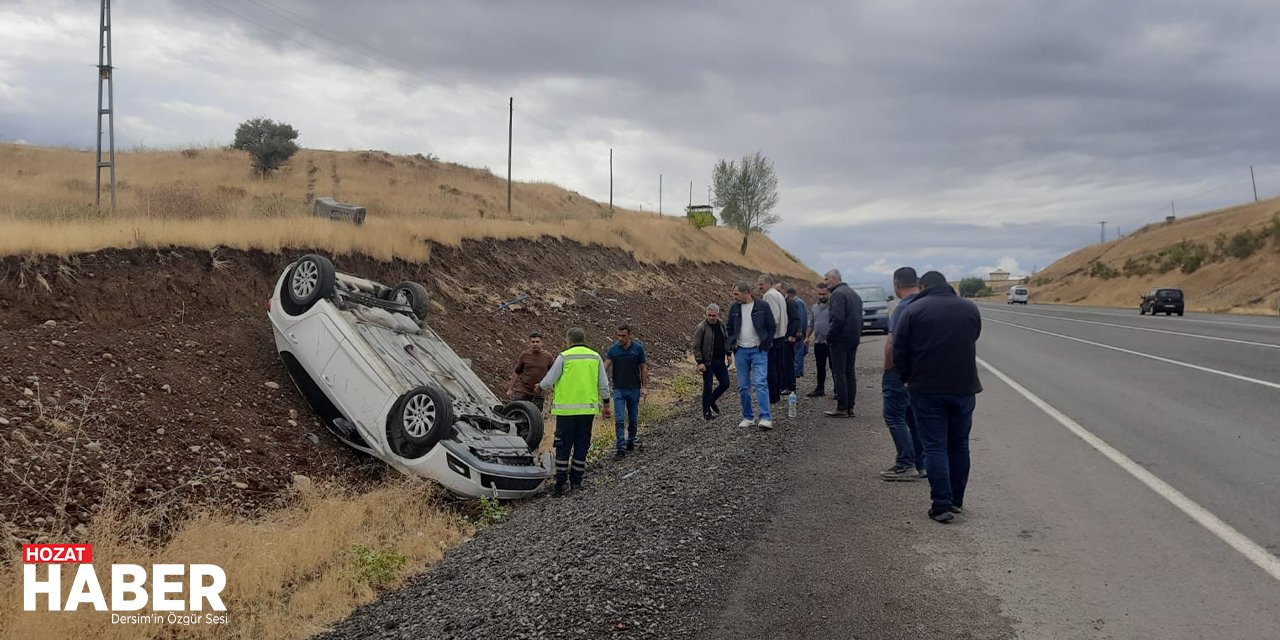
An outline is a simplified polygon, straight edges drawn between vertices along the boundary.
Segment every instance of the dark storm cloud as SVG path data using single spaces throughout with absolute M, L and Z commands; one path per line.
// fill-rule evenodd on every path
M 147 97 L 132 96 L 156 140 L 194 130 L 201 141 L 240 115 L 231 79 L 253 74 L 227 64 L 247 37 L 284 55 L 303 56 L 296 73 L 333 73 L 337 86 L 271 90 L 286 71 L 263 68 L 267 78 L 238 96 L 260 111 L 308 114 L 327 91 L 369 91 L 340 68 L 371 78 L 394 77 L 396 95 L 374 94 L 303 129 L 306 143 L 318 146 L 384 145 L 495 167 L 505 159 L 505 98 L 516 96 L 516 130 L 525 170 L 599 198 L 606 197 L 608 148 L 618 155 L 618 197 L 631 206 L 657 207 L 656 173 L 665 174 L 665 211 L 684 204 L 690 180 L 702 200 L 713 160 L 760 150 L 775 161 L 782 188 L 783 223 L 774 236 L 809 264 L 867 270 L 886 247 L 885 261 L 927 259 L 969 271 L 1008 258 L 1029 269 L 1095 238 L 1099 219 L 1130 229 L 1161 216 L 1171 199 L 1184 211 L 1242 201 L 1249 194 L 1248 165 L 1280 166 L 1280 130 L 1272 126 L 1280 79 L 1267 71 L 1280 54 L 1280 4 L 1250 1 L 1025 2 L 1020 0 L 829 2 L 367 2 L 264 0 L 143 0 L 116 11 L 155 18 L 175 34 L 201 29 L 226 36 L 226 49 L 172 62 L 191 65 L 189 82 L 138 82 Z M 0 105 L 0 135 L 52 141 L 48 127 L 22 114 L 42 112 L 38 104 L 25 111 Z M 155 108 L 171 102 L 217 108 L 228 114 L 214 126 L 182 107 Z M 908 222 L 916 232 L 907 241 L 896 230 Z M 204 77 L 220 77 L 220 86 L 207 90 Z M 6 77 L 0 52 L 0 92 Z

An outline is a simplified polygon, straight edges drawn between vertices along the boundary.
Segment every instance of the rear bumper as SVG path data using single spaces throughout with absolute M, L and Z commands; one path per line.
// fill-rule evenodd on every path
M 869 316 L 863 318 L 862 331 L 887 331 L 889 318 L 886 316 Z

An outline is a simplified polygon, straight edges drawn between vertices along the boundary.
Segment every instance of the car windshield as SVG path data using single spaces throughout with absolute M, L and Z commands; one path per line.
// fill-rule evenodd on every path
M 1025 288 L 1015 288 L 1014 290 L 1014 294 L 1017 295 L 1026 295 L 1029 291 Z
M 883 287 L 877 286 L 861 286 L 853 288 L 864 302 L 869 301 L 886 301 L 887 295 Z
M 1173 289 L 1165 289 L 1157 291 L 1157 297 L 1164 300 L 1181 300 L 1183 296 L 1183 292 L 1181 290 Z

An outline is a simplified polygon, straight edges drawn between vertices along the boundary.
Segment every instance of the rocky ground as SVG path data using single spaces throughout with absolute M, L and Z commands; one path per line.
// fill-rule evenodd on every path
M 175 518 L 204 509 L 250 514 L 272 507 L 297 475 L 352 484 L 377 480 L 385 467 L 344 449 L 323 431 L 279 364 L 264 307 L 277 276 L 297 254 L 281 255 L 255 251 L 160 249 L 102 252 L 68 257 L 0 258 L 0 487 L 0 538 L 9 549 L 23 542 L 66 539 L 89 522 L 109 492 L 140 508 L 172 509 Z M 531 330 L 557 337 L 572 325 L 586 326 L 593 342 L 603 346 L 618 322 L 630 322 L 658 367 L 669 367 L 685 361 L 689 334 L 707 302 L 727 303 L 732 283 L 755 275 L 730 265 L 644 265 L 622 251 L 544 240 L 465 242 L 460 247 L 434 247 L 430 263 L 382 262 L 356 256 L 334 256 L 338 269 L 389 283 L 412 280 L 424 283 L 434 297 L 432 324 L 494 389 L 504 388 L 509 369 Z
M 801 433 L 800 422 L 814 419 L 815 403 L 800 418 L 778 418 L 776 430 L 738 429 L 737 397 L 730 393 L 720 402 L 726 414 L 707 423 L 690 402 L 678 416 L 643 435 L 641 451 L 624 459 L 589 467 L 583 491 L 563 497 L 534 499 L 515 511 L 509 521 L 487 529 L 447 555 L 438 565 L 403 589 L 361 609 L 321 639 L 382 638 L 488 639 L 493 638 L 689 638 L 706 625 L 705 610 L 715 605 L 715 593 L 767 523 L 774 500 L 783 487 L 788 464 Z

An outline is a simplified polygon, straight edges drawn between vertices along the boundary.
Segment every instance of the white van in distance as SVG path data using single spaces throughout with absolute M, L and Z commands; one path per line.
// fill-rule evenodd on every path
M 1027 286 L 1016 285 L 1009 288 L 1007 296 L 1007 304 L 1011 305 L 1017 303 L 1025 305 L 1028 303 L 1029 293 Z

